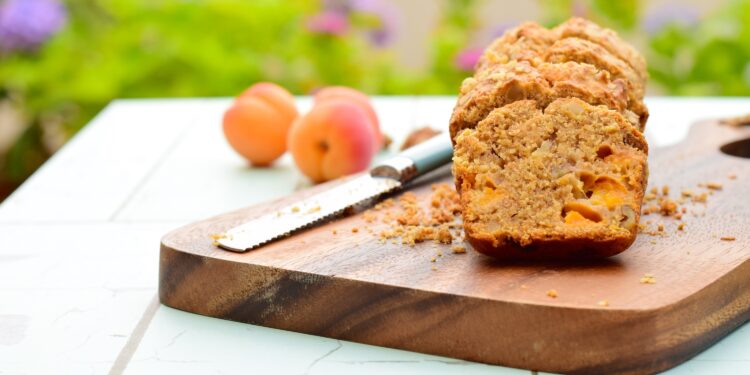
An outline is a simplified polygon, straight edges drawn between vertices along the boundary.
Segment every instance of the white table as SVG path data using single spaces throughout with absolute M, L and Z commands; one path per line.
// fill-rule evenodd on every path
M 529 372 L 311 336 L 199 316 L 161 306 L 156 298 L 159 239 L 164 232 L 195 220 L 284 195 L 307 185 L 286 156 L 273 169 L 250 169 L 224 142 L 220 124 L 222 112 L 231 102 L 227 99 L 183 99 L 175 100 L 119 100 L 112 103 L 6 201 L 0 207 L 0 373 L 98 374 L 107 372 L 140 374 L 269 373 L 281 374 L 382 373 L 386 372 L 486 374 L 525 373 Z M 699 118 L 737 115 L 750 111 L 750 99 L 693 99 L 651 98 L 647 101 L 652 112 L 648 134 L 652 147 L 675 142 L 685 134 L 690 123 Z M 395 139 L 397 144 L 412 128 L 426 124 L 446 128 L 454 97 L 377 97 L 374 101 L 385 131 Z M 674 374 L 703 373 L 750 374 L 750 325 L 745 325 L 690 361 L 670 371 Z M 308 98 L 299 99 L 303 112 L 311 106 Z

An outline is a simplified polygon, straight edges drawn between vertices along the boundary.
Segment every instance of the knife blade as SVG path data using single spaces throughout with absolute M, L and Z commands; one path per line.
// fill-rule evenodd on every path
M 441 133 L 426 141 L 410 148 L 400 154 L 381 163 L 366 173 L 332 188 L 299 201 L 230 229 L 215 241 L 220 248 L 235 252 L 246 252 L 270 242 L 339 215 L 348 208 L 373 202 L 382 196 L 402 188 L 411 180 L 450 162 L 452 157 L 452 144 L 447 134 Z

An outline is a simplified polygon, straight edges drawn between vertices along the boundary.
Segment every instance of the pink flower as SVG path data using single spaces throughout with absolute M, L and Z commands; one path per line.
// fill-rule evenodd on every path
M 454 62 L 456 67 L 460 70 L 465 71 L 473 71 L 475 66 L 482 54 L 483 49 L 479 48 L 466 48 L 458 53 L 455 58 Z
M 309 31 L 316 33 L 334 35 L 341 35 L 346 33 L 350 27 L 349 21 L 346 15 L 338 11 L 332 10 L 324 10 L 307 18 L 306 26 Z

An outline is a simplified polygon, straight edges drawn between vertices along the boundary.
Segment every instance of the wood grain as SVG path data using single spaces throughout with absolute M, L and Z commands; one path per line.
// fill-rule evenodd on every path
M 533 370 L 572 373 L 639 373 L 660 371 L 682 363 L 750 319 L 750 159 L 727 156 L 718 151 L 721 145 L 750 136 L 750 129 L 721 126 L 713 122 L 695 124 L 683 144 L 650 151 L 651 185 L 670 185 L 673 197 L 704 182 L 722 182 L 723 188 L 709 196 L 707 204 L 695 203 L 684 218 L 686 229 L 678 232 L 676 219 L 648 216 L 641 218 L 665 224 L 665 236 L 640 235 L 631 249 L 611 259 L 582 263 L 501 263 L 470 250 L 467 254 L 452 254 L 448 245 L 421 243 L 413 248 L 381 241 L 364 229 L 352 234 L 351 228 L 370 226 L 377 234 L 379 224 L 366 224 L 360 214 L 342 218 L 243 254 L 227 252 L 214 247 L 209 236 L 331 186 L 327 183 L 276 201 L 232 212 L 180 228 L 166 235 L 161 242 L 159 299 L 167 306 L 199 314 L 345 340 Z M 411 188 L 418 196 L 428 196 L 430 180 Z M 654 274 L 656 284 L 640 284 L 639 279 L 646 273 Z M 551 288 L 559 293 L 556 299 L 546 295 Z M 439 252 L 445 254 L 435 263 L 429 261 Z M 735 241 L 721 241 L 724 236 L 736 237 Z

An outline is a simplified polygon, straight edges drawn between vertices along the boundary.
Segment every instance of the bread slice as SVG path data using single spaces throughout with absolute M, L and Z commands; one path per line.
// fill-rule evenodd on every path
M 550 30 L 545 28 L 534 22 L 524 22 L 518 26 L 507 31 L 503 35 L 496 39 L 485 49 L 478 62 L 475 71 L 480 72 L 497 64 L 505 64 L 512 60 L 521 61 L 526 61 L 534 65 L 543 61 L 543 56 L 545 52 L 554 42 L 558 40 L 558 36 Z
M 581 18 L 572 18 L 552 29 L 559 39 L 574 37 L 586 40 L 600 45 L 611 53 L 630 65 L 639 76 L 644 85 L 648 78 L 647 68 L 645 60 L 636 49 L 624 41 L 612 30 L 604 28 L 588 20 Z
M 450 121 L 450 133 L 453 138 L 460 130 L 474 127 L 494 109 L 519 100 L 531 99 L 536 100 L 543 108 L 558 98 L 576 97 L 594 105 L 603 105 L 622 113 L 624 117 L 642 130 L 648 116 L 646 107 L 641 101 L 633 98 L 629 82 L 623 79 L 612 80 L 609 73 L 598 69 L 592 65 L 573 62 L 557 63 L 542 63 L 535 67 L 525 61 L 511 61 L 505 64 L 496 64 L 482 72 L 477 72 L 475 77 L 467 78 L 462 84 L 459 97 Z
M 610 256 L 626 250 L 635 239 L 647 174 L 647 145 L 643 135 L 616 111 L 603 106 L 593 106 L 577 98 L 557 98 L 546 107 L 534 100 L 519 100 L 494 110 L 474 128 L 466 128 L 456 134 L 453 171 L 463 207 L 464 230 L 468 240 L 477 251 L 500 258 L 543 259 L 586 258 Z
M 590 64 L 601 70 L 609 72 L 612 78 L 616 79 L 620 78 L 632 83 L 633 97 L 642 100 L 644 93 L 646 83 L 634 69 L 624 61 L 612 54 L 602 46 L 593 42 L 587 40 L 573 37 L 558 40 L 549 46 L 544 52 L 542 56 L 544 61 L 554 63 L 561 63 L 571 61 Z

